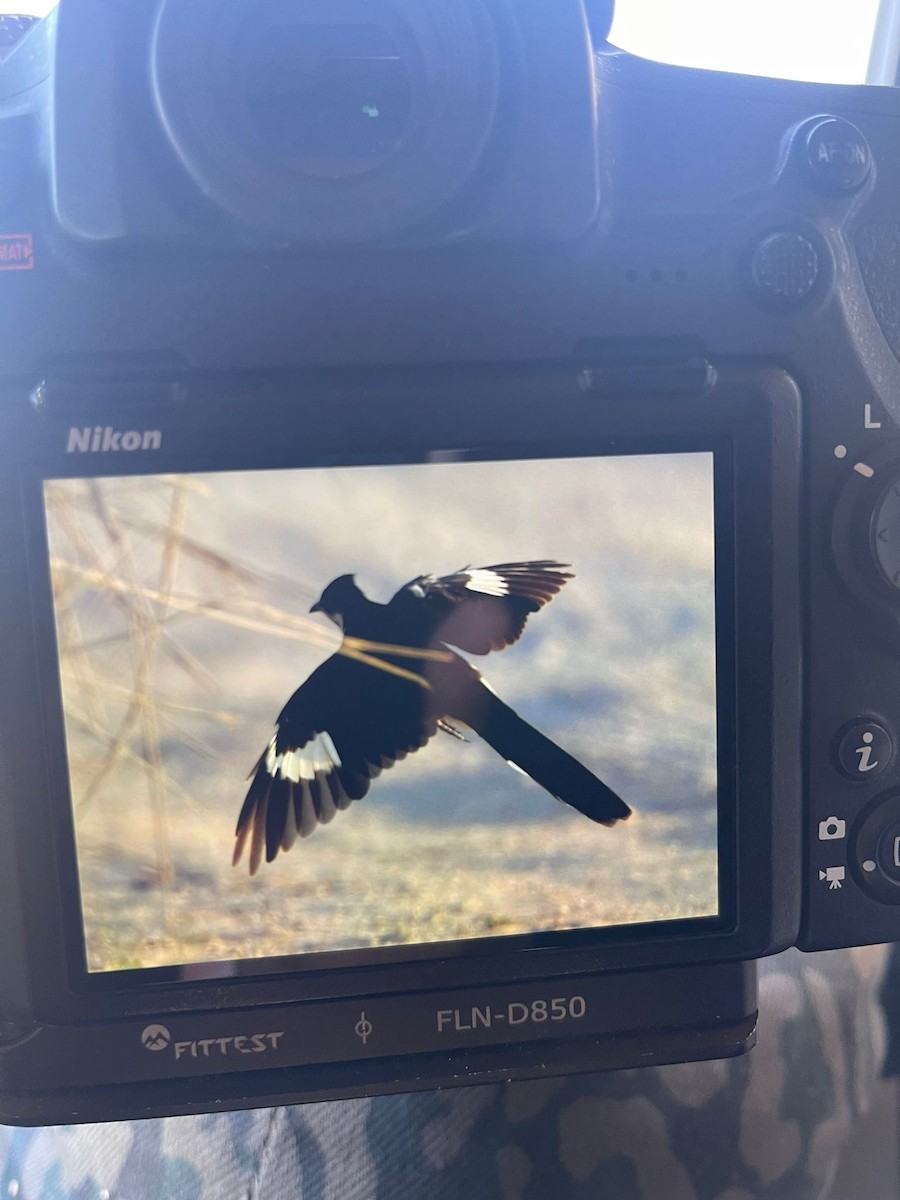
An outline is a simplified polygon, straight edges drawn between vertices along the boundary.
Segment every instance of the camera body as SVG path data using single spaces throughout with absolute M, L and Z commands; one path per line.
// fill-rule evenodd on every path
M 900 392 L 895 92 L 739 78 L 650 64 L 605 46 L 603 16 L 579 3 L 476 1 L 309 6 L 145 3 L 128 9 L 64 0 L 0 66 L 0 152 L 7 166 L 0 233 L 0 302 L 4 331 L 0 623 L 6 648 L 0 718 L 2 1120 L 29 1123 L 185 1112 L 736 1054 L 753 1042 L 755 958 L 795 944 L 812 951 L 900 937 L 900 776 L 895 688 Z M 531 723 L 551 722 L 635 809 L 626 843 L 573 815 L 557 848 L 555 815 L 486 817 L 463 800 L 525 804 L 500 775 L 475 775 L 453 785 L 422 775 L 378 814 L 379 789 L 408 769 L 400 762 L 349 812 L 234 891 L 198 859 L 199 825 L 213 827 L 210 863 L 229 853 L 244 777 L 216 764 L 205 808 L 197 765 L 184 767 L 199 701 L 172 678 L 225 676 L 208 757 L 257 753 L 315 635 L 294 619 L 334 575 L 371 569 L 388 594 L 415 574 L 571 555 L 574 578 L 508 651 L 508 688 L 534 692 Z M 269 640 L 212 642 L 216 622 Z M 245 749 L 234 729 L 255 720 Z

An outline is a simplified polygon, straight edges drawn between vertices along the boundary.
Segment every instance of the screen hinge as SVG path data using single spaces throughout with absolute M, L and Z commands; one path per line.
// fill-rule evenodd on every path
M 583 390 L 601 395 L 628 394 L 666 394 L 674 396 L 698 396 L 709 392 L 715 385 L 717 372 L 700 345 L 692 339 L 665 338 L 661 339 L 623 339 L 582 343 L 576 348 L 575 357 L 580 361 L 579 383 Z

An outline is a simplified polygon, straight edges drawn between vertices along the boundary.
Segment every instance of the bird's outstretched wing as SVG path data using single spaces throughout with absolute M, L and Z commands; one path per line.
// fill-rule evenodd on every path
M 276 722 L 276 733 L 252 770 L 250 786 L 237 822 L 233 864 L 238 864 L 249 839 L 249 869 L 254 875 L 264 857 L 271 862 L 280 850 L 289 850 L 298 836 L 305 837 L 368 792 L 371 780 L 383 770 L 425 744 L 437 729 L 437 720 L 428 714 L 426 693 L 419 685 L 336 654 L 316 669 L 287 702 Z
M 466 568 L 447 576 L 422 575 L 410 581 L 392 598 L 389 607 L 399 613 L 409 613 L 410 620 L 426 631 L 431 640 L 445 643 L 475 654 L 484 654 L 511 645 L 520 637 L 529 616 L 547 604 L 573 576 L 567 565 L 549 559 Z

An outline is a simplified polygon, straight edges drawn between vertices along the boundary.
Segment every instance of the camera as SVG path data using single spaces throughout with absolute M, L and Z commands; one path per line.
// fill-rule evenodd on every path
M 0 296 L 5 342 L 0 389 L 0 624 L 4 643 L 0 717 L 0 1119 L 35 1124 L 199 1112 L 734 1055 L 753 1045 L 756 959 L 793 945 L 812 950 L 900 939 L 900 727 L 895 695 L 900 575 L 900 319 L 896 92 L 735 77 L 648 63 L 607 45 L 611 7 L 574 0 L 267 0 L 150 0 L 125 6 L 63 0 L 0 63 Z

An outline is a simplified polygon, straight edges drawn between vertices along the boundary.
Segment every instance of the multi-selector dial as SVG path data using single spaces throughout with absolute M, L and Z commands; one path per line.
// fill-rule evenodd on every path
M 837 503 L 833 527 L 832 544 L 835 562 L 844 581 L 857 598 L 896 622 L 900 617 L 900 443 L 887 443 L 858 461 L 854 461 Z
M 897 594 L 897 602 L 900 603 L 900 466 L 889 474 L 887 485 L 882 487 L 874 505 L 870 522 L 869 537 L 872 557 L 883 579 Z
M 873 799 L 854 826 L 849 860 L 860 885 L 874 898 L 886 904 L 900 905 L 900 789 L 891 788 Z

